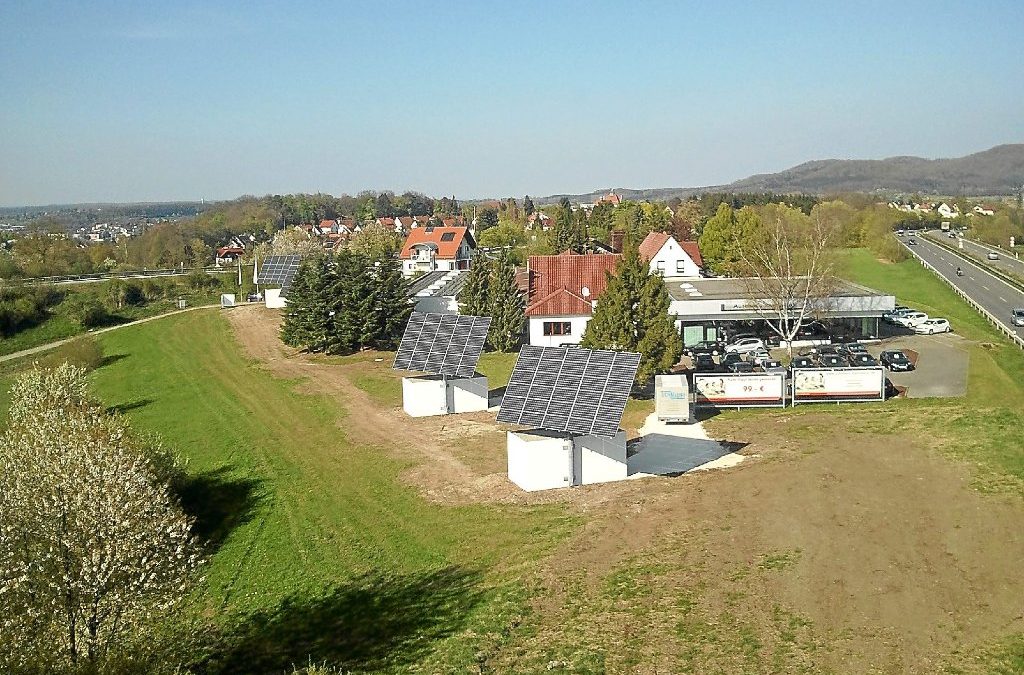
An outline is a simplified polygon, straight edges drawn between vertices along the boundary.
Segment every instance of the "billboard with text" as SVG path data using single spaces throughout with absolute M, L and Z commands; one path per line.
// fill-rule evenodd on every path
M 885 376 L 884 369 L 880 367 L 862 368 L 814 369 L 799 369 L 793 371 L 793 402 L 877 401 L 885 399 Z
M 740 407 L 763 406 L 782 406 L 785 402 L 785 375 L 781 373 L 752 373 L 733 374 L 694 374 L 695 405 L 705 407 Z

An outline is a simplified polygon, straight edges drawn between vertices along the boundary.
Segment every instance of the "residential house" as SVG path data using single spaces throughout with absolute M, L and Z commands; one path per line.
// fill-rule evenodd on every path
M 462 270 L 469 269 L 473 250 L 477 247 L 469 228 L 456 226 L 426 226 L 411 230 L 400 254 L 404 276 L 410 276 L 423 272 Z
M 535 228 L 539 227 L 546 232 L 553 224 L 553 219 L 545 213 L 541 211 L 537 211 L 527 217 L 528 227 Z
M 529 256 L 526 278 L 528 288 L 526 314 L 528 322 L 529 345 L 554 346 L 580 343 L 586 326 L 593 314 L 594 304 L 606 288 L 607 274 L 613 273 L 621 256 L 617 254 L 577 254 L 567 252 L 557 255 Z
M 611 190 L 608 194 L 603 196 L 597 200 L 596 204 L 607 203 L 613 206 L 618 206 L 622 201 L 620 197 Z
M 667 278 L 700 278 L 703 264 L 698 243 L 694 241 L 677 242 L 671 235 L 661 232 L 650 232 L 639 247 L 638 251 L 641 258 L 649 263 L 651 273 L 657 273 Z
M 941 217 L 946 218 L 955 218 L 960 216 L 959 206 L 954 205 L 950 205 L 945 202 L 939 204 L 936 210 Z
M 975 205 L 972 210 L 975 214 L 986 216 L 993 216 L 995 212 L 994 207 L 986 205 Z
M 245 252 L 244 248 L 233 246 L 224 246 L 217 249 L 215 255 L 215 266 L 223 266 L 232 265 L 237 262 L 239 258 L 243 256 Z

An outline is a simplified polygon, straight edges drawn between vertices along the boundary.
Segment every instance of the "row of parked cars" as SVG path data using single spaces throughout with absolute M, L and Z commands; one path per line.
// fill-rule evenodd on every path
M 884 350 L 878 359 L 872 356 L 862 344 L 855 342 L 823 345 L 805 349 L 795 356 L 788 368 L 772 356 L 762 339 L 754 337 L 739 337 L 731 342 L 711 341 L 700 342 L 686 349 L 693 365 L 694 372 L 719 372 L 742 373 L 748 372 L 785 373 L 790 377 L 794 369 L 815 368 L 875 367 L 881 365 L 893 371 L 909 371 L 915 367 L 902 350 Z
M 908 329 L 917 334 L 933 334 L 953 331 L 949 322 L 946 318 L 934 318 L 923 312 L 914 310 L 908 307 L 897 305 L 893 311 L 884 313 L 882 317 L 885 322 Z

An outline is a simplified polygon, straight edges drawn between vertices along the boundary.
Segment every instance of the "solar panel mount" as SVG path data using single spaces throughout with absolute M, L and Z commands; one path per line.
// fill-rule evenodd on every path
M 262 268 L 258 270 L 257 278 L 259 284 L 267 286 L 280 286 L 283 292 L 289 288 L 301 263 L 301 255 L 272 255 L 265 258 L 262 264 Z
M 449 314 L 412 312 L 392 367 L 397 370 L 417 371 L 463 378 L 473 377 L 485 342 L 491 321 L 491 317 Z
M 640 353 L 565 347 L 543 347 L 528 345 L 522 348 L 505 392 L 497 420 L 505 423 L 526 425 L 568 434 L 614 437 L 617 433 L 640 360 Z

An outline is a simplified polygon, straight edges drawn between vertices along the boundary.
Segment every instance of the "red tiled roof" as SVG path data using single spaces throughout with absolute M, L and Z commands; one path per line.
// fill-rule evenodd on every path
M 586 314 L 591 314 L 590 301 L 595 300 L 604 292 L 607 284 L 606 273 L 613 273 L 621 256 L 617 254 L 580 254 L 558 255 L 530 256 L 528 264 L 530 273 L 527 315 L 542 316 L 540 309 L 547 309 L 549 305 L 546 301 L 558 290 L 564 290 L 587 305 Z M 564 294 L 552 301 L 559 305 L 570 305 Z M 589 291 L 589 295 L 584 299 L 582 290 L 585 286 Z M 575 309 L 583 309 L 582 305 L 575 303 Z M 543 306 L 539 306 L 541 301 L 545 301 Z
M 235 247 L 225 246 L 217 249 L 217 257 L 222 257 L 227 254 L 244 255 L 244 249 L 239 247 Z
M 396 219 L 401 223 L 404 228 L 410 228 L 414 221 L 411 216 L 403 216 Z
M 671 237 L 669 234 L 661 232 L 650 232 L 637 249 L 642 260 L 649 261 L 654 258 L 664 245 Z
M 468 239 L 471 248 L 476 246 L 466 227 L 424 227 L 412 229 L 399 256 L 404 259 L 411 257 L 414 245 L 432 243 L 437 247 L 436 257 L 442 259 L 455 259 L 460 246 L 464 239 Z M 442 240 L 445 233 L 455 234 L 450 240 Z
M 325 219 L 320 221 L 319 225 L 320 229 L 325 230 L 329 230 L 336 226 L 337 222 L 334 220 Z
M 564 289 L 559 289 L 545 297 L 541 298 L 526 308 L 524 313 L 528 316 L 583 316 L 592 314 L 592 305 L 581 297 Z
M 678 242 L 680 246 L 689 256 L 696 265 L 702 268 L 704 267 L 702 257 L 700 251 L 698 242 L 694 241 L 681 241 L 683 242 Z

